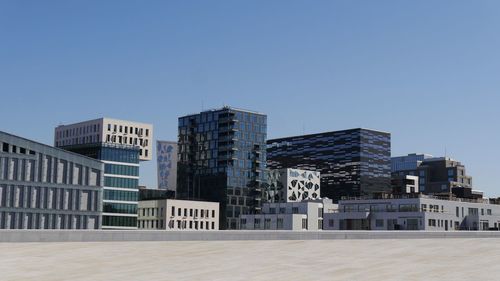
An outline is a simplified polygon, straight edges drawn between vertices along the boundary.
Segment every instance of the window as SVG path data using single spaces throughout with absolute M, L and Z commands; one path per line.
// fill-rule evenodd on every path
M 189 214 L 190 217 L 194 216 L 193 215 L 193 210 L 191 207 Z
M 302 229 L 308 229 L 307 224 L 307 220 L 308 219 L 304 218 L 302 220 Z
M 254 229 L 259 229 L 260 227 L 260 219 L 255 218 L 254 221 Z
M 270 218 L 266 218 L 265 221 L 264 225 L 264 229 L 270 229 L 271 221 L 271 219 Z
M 184 211 L 184 216 L 187 217 L 187 208 L 185 208 Z
M 215 229 L 215 222 L 211 222 L 211 228 L 214 229 Z
M 276 212 L 276 208 L 270 208 L 269 211 L 270 214 L 275 214 Z
M 487 209 L 487 215 L 492 215 L 492 210 L 491 209 Z
M 285 214 L 286 213 L 286 209 L 284 208 L 280 208 L 280 214 Z
M 171 207 L 171 216 L 175 216 L 175 207 Z
M 212 210 L 212 218 L 215 218 L 215 210 Z
M 189 229 L 192 229 L 193 227 L 193 221 L 189 221 Z
M 277 229 L 283 229 L 283 218 L 278 218 L 277 221 Z
M 297 207 L 293 207 L 292 210 L 293 215 L 294 214 L 298 214 L 299 212 L 299 208 Z
M 459 217 L 459 208 L 457 205 L 456 210 L 456 217 Z
M 376 219 L 375 223 L 376 225 L 376 227 L 384 227 L 384 220 L 382 219 Z
M 481 215 L 484 216 L 484 209 L 481 209 Z
M 329 227 L 334 227 L 334 220 L 333 219 L 329 219 Z
M 203 218 L 204 216 L 204 210 L 202 210 L 204 209 L 200 210 L 200 217 Z
M 182 214 L 182 209 L 180 208 L 178 208 L 178 216 L 181 216 Z
M 425 204 L 421 204 L 421 206 L 422 212 L 426 212 L 427 210 L 427 205 Z
M 318 220 L 318 230 L 322 230 L 323 228 L 323 220 L 319 219 L 321 220 Z

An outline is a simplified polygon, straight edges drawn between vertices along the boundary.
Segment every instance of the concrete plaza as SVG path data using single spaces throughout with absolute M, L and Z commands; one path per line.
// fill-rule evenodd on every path
M 457 239 L 389 239 L 281 241 L 183 241 L 161 242 L 115 242 L 41 243 L 0 243 L 0 280 L 45 280 L 49 281 L 66 280 L 245 280 L 431 280 L 498 280 L 500 273 L 500 244 L 498 239 Z

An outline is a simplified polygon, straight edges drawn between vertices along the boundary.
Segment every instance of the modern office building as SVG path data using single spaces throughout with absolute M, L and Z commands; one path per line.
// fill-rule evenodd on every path
M 338 212 L 325 214 L 325 229 L 330 230 L 415 230 L 438 231 L 471 230 L 499 230 L 500 224 L 500 205 L 492 204 L 486 199 L 472 200 L 456 198 L 452 200 L 446 200 L 426 195 L 414 194 L 390 198 L 346 200 L 339 201 Z
M 135 146 L 139 148 L 140 161 L 152 160 L 152 151 L 153 126 L 150 124 L 114 119 L 108 118 L 100 118 L 92 120 L 66 125 L 61 125 L 55 128 L 55 141 L 54 145 L 57 147 L 62 147 L 100 143 L 109 143 L 130 146 Z
M 163 199 L 159 200 L 149 200 L 139 201 L 138 216 L 138 229 L 159 230 L 219 230 L 219 203 L 215 202 L 196 201 L 186 200 Z
M 404 156 L 392 157 L 391 160 L 391 172 L 406 171 L 416 170 L 422 163 L 424 160 L 434 158 L 432 155 L 426 154 L 421 154 L 414 153 Z
M 317 231 L 323 229 L 323 218 L 325 213 L 329 213 L 337 211 L 337 205 L 332 203 L 332 199 L 319 199 L 315 200 L 306 200 L 299 202 L 275 203 L 263 203 L 262 214 L 256 214 L 240 215 L 240 228 L 243 230 L 286 230 L 303 231 L 301 230 Z
M 178 147 L 177 142 L 165 141 L 157 141 L 157 148 L 156 152 L 157 156 L 157 165 L 158 185 L 158 189 L 162 189 L 171 191 L 175 192 L 177 185 L 177 169 Z
M 102 193 L 104 166 L 102 162 L 83 156 L 19 137 L 0 131 L 0 229 L 101 229 L 102 209 Z
M 177 199 L 195 199 L 216 202 L 220 202 L 220 229 L 238 229 L 239 214 L 258 213 L 261 209 L 261 203 L 266 177 L 265 173 L 266 165 L 266 146 L 267 116 L 261 113 L 229 107 L 222 108 L 185 116 L 179 118 L 179 133 L 178 142 L 179 148 L 177 187 Z
M 425 194 L 454 194 L 458 196 L 462 195 L 472 194 L 472 177 L 468 176 L 464 165 L 457 161 L 447 157 L 431 157 L 430 155 L 418 154 L 409 154 L 408 156 L 396 157 L 392 158 L 392 177 L 395 178 L 408 175 L 419 177 L 419 191 Z
M 137 229 L 137 209 L 140 160 L 151 160 L 152 125 L 106 118 L 102 118 L 75 124 L 58 126 L 55 130 L 55 145 L 64 149 L 101 160 L 105 163 L 102 229 Z
M 275 203 L 280 202 L 299 202 L 303 200 L 314 200 L 320 198 L 320 173 L 315 171 L 311 171 L 296 169 L 285 168 L 285 169 L 270 170 L 267 177 L 269 186 L 265 190 L 265 198 L 267 202 Z
M 382 192 L 391 192 L 390 180 L 391 176 L 390 164 L 391 146 L 389 133 L 365 129 L 353 129 L 349 130 L 330 132 L 268 140 L 267 156 L 269 169 L 294 168 L 321 172 L 321 197 L 333 198 L 335 202 L 344 197 L 357 197 Z

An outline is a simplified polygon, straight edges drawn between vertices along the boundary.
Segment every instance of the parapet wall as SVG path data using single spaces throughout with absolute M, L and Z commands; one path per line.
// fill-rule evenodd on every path
M 450 238 L 500 238 L 500 231 L 450 231 L 446 232 L 426 231 L 167 231 L 119 230 L 0 230 L 0 242 L 113 242 L 136 241 L 217 241 L 252 240 L 331 240 L 354 239 L 427 239 Z

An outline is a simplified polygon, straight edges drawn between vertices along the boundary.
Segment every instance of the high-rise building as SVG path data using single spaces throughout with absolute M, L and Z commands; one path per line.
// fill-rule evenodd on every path
M 179 147 L 177 197 L 181 199 L 196 199 L 219 202 L 221 210 L 220 215 L 220 229 L 238 229 L 239 214 L 256 213 L 260 212 L 263 193 L 263 186 L 266 179 L 265 171 L 266 167 L 266 145 L 267 119 L 266 115 L 260 113 L 228 107 L 206 111 L 196 114 L 179 117 L 179 132 L 178 143 Z
M 102 207 L 102 193 L 104 166 L 102 162 L 80 155 L 29 140 L 0 131 L 0 229 L 101 229 Z
M 332 198 L 335 202 L 344 197 L 358 197 L 383 192 L 391 192 L 391 180 L 390 158 L 391 152 L 390 133 L 358 128 L 349 130 L 329 132 L 268 140 L 267 152 L 268 166 L 271 169 L 292 168 L 317 171 L 321 172 L 321 197 Z
M 433 157 L 429 155 L 419 154 L 409 154 L 408 156 L 392 157 L 392 177 L 395 178 L 408 175 L 419 177 L 419 191 L 425 194 L 454 194 L 460 197 L 478 197 L 472 191 L 472 177 L 468 176 L 464 165 L 457 161 L 448 157 Z
M 178 149 L 177 142 L 165 141 L 157 141 L 157 148 L 156 152 L 157 156 L 157 165 L 158 185 L 158 189 L 168 190 L 175 192 L 177 185 L 177 167 Z
M 139 175 L 139 160 L 151 160 L 153 125 L 127 121 L 103 118 L 74 124 L 58 126 L 55 130 L 55 145 L 64 149 L 97 159 L 105 163 L 104 180 L 103 213 L 102 229 L 137 229 L 137 215 Z

